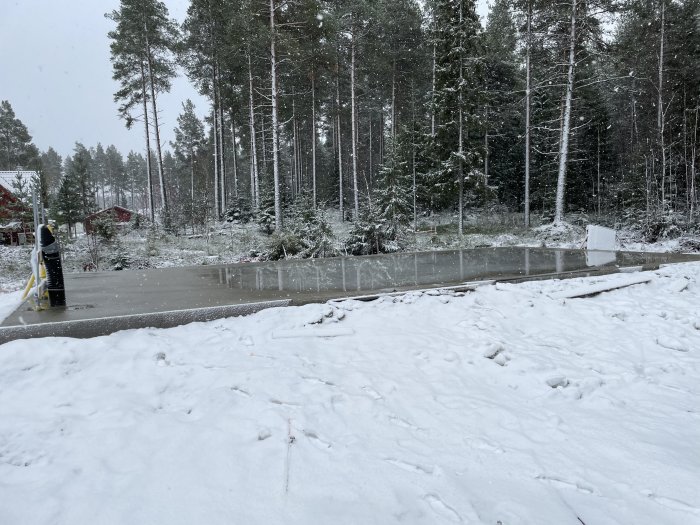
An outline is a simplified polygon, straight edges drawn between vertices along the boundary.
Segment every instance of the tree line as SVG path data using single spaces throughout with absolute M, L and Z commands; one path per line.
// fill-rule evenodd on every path
M 110 38 L 120 115 L 129 128 L 138 123 L 144 134 L 143 185 L 151 217 L 170 228 L 193 226 L 198 221 L 246 213 L 272 221 L 273 229 L 280 232 L 296 203 L 335 208 L 362 231 L 378 226 L 387 239 L 418 221 L 419 212 L 453 210 L 461 233 L 465 209 L 501 209 L 521 213 L 526 226 L 533 214 L 560 224 L 571 214 L 595 215 L 607 220 L 630 220 L 646 227 L 664 220 L 694 224 L 697 217 L 697 134 L 700 99 L 700 59 L 699 0 L 495 0 L 483 25 L 471 0 L 191 0 L 184 22 L 171 20 L 165 4 L 156 0 L 122 0 L 118 9 L 107 15 L 116 24 Z M 158 96 L 168 90 L 180 67 L 209 103 L 207 119 L 199 120 L 191 101 L 184 101 L 169 158 L 160 137 Z

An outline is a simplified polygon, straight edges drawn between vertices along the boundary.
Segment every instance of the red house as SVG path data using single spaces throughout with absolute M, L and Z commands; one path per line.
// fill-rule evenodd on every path
M 15 219 L 18 214 L 26 211 L 26 207 L 20 203 L 16 196 L 14 195 L 13 182 L 16 178 L 18 173 L 22 176 L 23 180 L 29 183 L 38 173 L 31 171 L 16 171 L 0 171 L 0 220 L 6 221 L 11 219 Z
M 84 220 L 85 233 L 89 234 L 93 232 L 93 223 L 97 220 L 111 217 L 117 226 L 129 223 L 135 212 L 117 205 L 104 209 L 87 216 Z
M 26 216 L 29 211 L 25 205 L 20 202 L 13 192 L 13 182 L 19 172 L 27 183 L 37 176 L 36 172 L 30 171 L 16 171 L 0 171 L 0 243 L 13 245 L 22 244 L 25 242 L 31 242 L 33 229 L 31 224 L 23 222 L 22 216 Z
M 0 220 L 5 220 L 10 218 L 11 214 L 11 208 L 17 205 L 17 199 L 13 195 L 8 189 L 4 187 L 0 179 Z

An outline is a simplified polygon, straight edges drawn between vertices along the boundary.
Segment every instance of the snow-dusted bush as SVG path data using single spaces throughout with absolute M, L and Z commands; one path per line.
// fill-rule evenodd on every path
M 359 220 L 355 222 L 351 231 L 345 242 L 346 251 L 350 254 L 355 255 L 366 255 L 391 252 L 396 251 L 396 239 L 387 238 L 387 225 L 385 221 L 377 212 L 375 207 L 367 207 L 363 209 Z
M 313 258 L 337 256 L 339 253 L 335 245 L 335 238 L 328 220 L 323 212 L 313 208 L 310 198 L 299 197 L 291 209 L 291 213 L 286 222 L 286 226 L 283 232 L 273 234 L 270 239 L 263 255 L 264 258 L 274 260 L 293 257 L 306 258 Z
M 291 258 L 297 256 L 304 248 L 302 240 L 295 231 L 288 230 L 284 230 L 280 232 L 275 232 L 271 234 L 268 241 L 264 252 L 260 258 L 270 260 L 279 260 Z
M 242 224 L 246 224 L 252 220 L 254 215 L 248 200 L 239 197 L 226 211 L 224 215 L 226 222 L 236 222 Z

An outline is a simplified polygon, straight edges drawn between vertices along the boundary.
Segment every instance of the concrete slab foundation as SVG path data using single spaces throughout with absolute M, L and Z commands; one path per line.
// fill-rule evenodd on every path
M 109 272 L 66 274 L 67 307 L 35 312 L 25 303 L 0 325 L 0 344 L 20 338 L 59 336 L 84 338 L 112 333 L 120 330 L 147 327 L 165 328 L 193 322 L 247 314 L 269 307 L 305 304 L 358 296 L 373 297 L 380 294 L 431 288 L 452 287 L 483 280 L 528 280 L 547 277 L 562 277 L 622 271 L 627 268 L 655 269 L 661 264 L 700 260 L 700 256 L 656 253 L 602 252 L 537 248 L 484 248 L 479 249 L 304 260 Z

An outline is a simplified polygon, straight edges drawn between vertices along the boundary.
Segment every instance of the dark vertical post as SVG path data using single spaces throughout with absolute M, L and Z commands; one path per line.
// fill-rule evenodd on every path
M 41 225 L 39 233 L 40 235 L 40 245 L 43 259 L 47 275 L 47 289 L 49 297 L 49 302 L 51 307 L 62 306 L 66 306 L 65 288 L 59 246 L 49 227 L 45 225 Z

